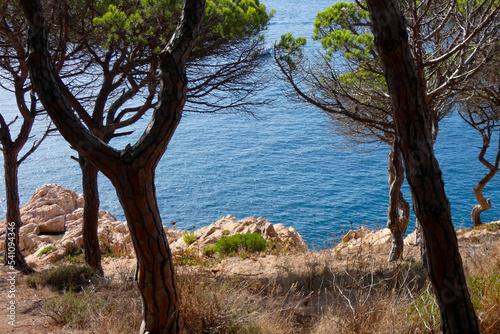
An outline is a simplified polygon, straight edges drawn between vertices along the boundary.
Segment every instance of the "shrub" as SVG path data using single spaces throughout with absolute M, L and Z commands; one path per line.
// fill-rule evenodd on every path
M 104 300 L 100 298 L 96 298 L 93 293 L 89 293 L 87 292 L 80 296 L 70 291 L 66 291 L 65 293 L 52 298 L 45 301 L 42 306 L 42 309 L 46 316 L 50 318 L 52 323 L 59 326 L 66 326 L 73 329 L 77 329 L 84 328 L 89 320 L 90 314 L 95 313 L 99 309 L 103 309 Z
M 188 232 L 184 234 L 183 239 L 187 246 L 191 245 L 196 240 L 196 236 L 194 232 Z
M 206 256 L 211 256 L 216 252 L 215 245 L 211 244 L 213 245 L 205 245 L 204 250 L 203 248 L 202 254 Z
M 74 265 L 65 265 L 40 273 L 28 282 L 29 287 L 37 287 L 38 285 L 45 286 L 49 286 L 57 290 L 62 290 L 81 291 L 82 287 L 94 284 L 98 278 L 93 269 L 85 265 L 84 266 Z
M 498 268 L 493 270 L 484 272 L 479 275 L 470 277 L 469 280 L 469 289 L 473 305 L 480 321 L 480 326 L 481 332 L 488 333 L 500 333 L 500 322 L 498 321 L 500 313 L 500 272 Z
M 40 257 L 51 251 L 56 249 L 57 248 L 52 246 L 48 246 L 44 248 L 38 255 Z
M 231 236 L 222 238 L 215 243 L 215 251 L 222 255 L 226 255 L 240 251 L 242 249 L 252 253 L 265 250 L 266 248 L 266 242 L 264 238 L 260 234 L 256 233 L 250 234 L 238 234 Z
M 180 292 L 181 334 L 203 333 L 234 334 L 253 334 L 262 333 L 257 323 L 258 318 L 256 305 L 248 302 L 249 295 L 246 292 L 244 287 L 239 287 L 227 281 L 214 280 L 206 276 L 206 275 L 194 274 L 189 274 L 178 277 L 178 288 Z
M 428 289 L 420 291 L 414 298 L 408 307 L 406 316 L 408 317 L 409 321 L 413 326 L 422 330 L 425 328 L 435 330 L 439 329 L 440 317 L 439 310 L 436 298 L 429 288 Z

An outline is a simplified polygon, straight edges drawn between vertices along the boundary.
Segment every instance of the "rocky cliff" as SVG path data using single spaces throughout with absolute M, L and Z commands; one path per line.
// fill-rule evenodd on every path
M 23 223 L 20 232 L 20 247 L 26 257 L 27 262 L 34 268 L 44 263 L 54 263 L 82 248 L 83 240 L 82 234 L 83 216 L 83 196 L 58 185 L 52 184 L 43 186 L 35 191 L 29 202 L 21 208 L 21 219 Z M 175 224 L 164 227 L 173 254 L 180 253 L 188 248 L 200 250 L 225 236 L 229 236 L 240 233 L 260 233 L 267 241 L 279 243 L 285 247 L 295 251 L 306 251 L 307 247 L 300 235 L 293 227 L 286 227 L 282 224 L 272 224 L 261 217 L 250 217 L 240 220 L 229 215 L 209 225 L 199 229 L 190 231 L 177 229 Z M 135 257 L 130 235 L 126 222 L 117 221 L 109 212 L 101 210 L 99 214 L 99 225 L 98 229 L 101 251 L 106 254 L 130 257 Z M 0 222 L 0 251 L 4 251 L 6 220 Z M 183 238 L 186 233 L 194 233 L 195 241 L 188 246 Z

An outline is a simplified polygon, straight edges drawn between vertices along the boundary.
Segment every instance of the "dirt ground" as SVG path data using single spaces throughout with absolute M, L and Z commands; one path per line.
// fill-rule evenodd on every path
M 313 267 L 318 270 L 339 270 L 353 263 L 365 263 L 370 271 L 375 266 L 380 269 L 387 269 L 394 265 L 387 263 L 388 245 L 376 247 L 359 244 L 355 247 L 346 247 L 341 250 L 333 250 L 311 251 L 299 254 L 258 256 L 245 259 L 234 257 L 225 260 L 220 264 L 209 269 L 214 275 L 221 275 L 260 280 L 265 279 L 285 279 L 292 280 L 299 271 L 309 270 Z M 43 313 L 41 307 L 43 300 L 49 298 L 55 294 L 47 288 L 39 289 L 31 289 L 26 282 L 26 276 L 18 272 L 12 273 L 8 266 L 0 265 L 0 333 L 32 334 L 45 333 L 57 334 L 62 333 L 75 333 L 77 332 L 54 327 Z M 492 260 L 500 264 L 500 230 L 492 231 L 482 230 L 457 233 L 465 269 L 468 274 L 472 274 L 486 261 Z M 133 276 L 136 263 L 136 259 L 123 259 L 107 258 L 102 261 L 106 277 L 111 277 L 128 273 Z M 407 247 L 406 261 L 417 261 L 419 252 L 417 246 Z M 15 327 L 11 323 L 9 306 L 15 301 Z M 37 272 L 48 268 L 36 268 Z

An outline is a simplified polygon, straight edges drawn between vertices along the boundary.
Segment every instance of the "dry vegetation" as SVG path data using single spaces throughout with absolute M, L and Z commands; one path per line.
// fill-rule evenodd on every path
M 214 272 L 213 266 L 177 266 L 177 279 L 181 297 L 182 333 L 245 333 L 282 334 L 305 333 L 317 334 L 330 333 L 439 333 L 439 312 L 421 262 L 410 255 L 405 256 L 408 260 L 389 265 L 381 257 L 366 256 L 366 249 L 357 249 L 351 253 L 342 255 L 343 263 L 331 258 L 332 252 L 314 252 L 301 270 L 292 270 L 292 264 L 285 275 L 273 278 L 229 276 Z M 27 278 L 19 288 L 43 294 L 44 298 L 37 306 L 36 311 L 44 316 L 46 323 L 39 333 L 136 333 L 142 319 L 139 298 L 134 281 L 135 272 L 129 270 L 117 270 L 106 279 L 93 277 L 81 264 L 73 265 L 69 264 Z M 483 333 L 500 333 L 500 272 L 499 241 L 498 237 L 462 243 L 462 253 L 468 277 L 470 291 Z M 330 265 L 335 261 L 339 262 L 337 266 Z

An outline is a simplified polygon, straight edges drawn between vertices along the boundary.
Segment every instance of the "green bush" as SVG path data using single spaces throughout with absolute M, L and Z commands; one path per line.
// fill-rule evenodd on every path
M 206 245 L 201 253 L 206 256 L 211 256 L 216 252 L 215 245 L 211 244 L 213 245 Z
M 31 287 L 37 287 L 38 285 L 45 286 L 49 286 L 57 290 L 69 290 L 77 292 L 81 291 L 82 287 L 94 284 L 98 278 L 93 269 L 85 265 L 84 266 L 76 265 L 64 265 L 38 274 L 37 277 L 27 283 Z
M 500 274 L 490 273 L 486 273 L 480 276 L 473 276 L 469 278 L 469 289 L 471 296 L 471 300 L 475 309 L 478 311 L 486 308 L 491 307 L 496 304 L 500 301 Z
M 266 249 L 266 242 L 264 238 L 258 233 L 254 233 L 250 234 L 238 234 L 231 236 L 222 238 L 215 243 L 215 251 L 222 255 L 227 255 L 231 253 L 236 253 L 242 249 L 247 251 L 251 253 L 262 251 Z
M 197 236 L 196 236 L 194 232 L 188 232 L 183 235 L 183 239 L 187 246 L 188 244 L 188 246 L 195 242 Z
M 44 248 L 38 255 L 40 257 L 51 251 L 56 249 L 57 248 L 52 246 L 48 246 Z

